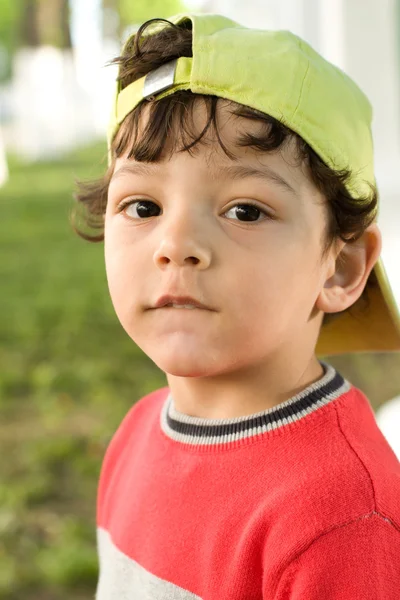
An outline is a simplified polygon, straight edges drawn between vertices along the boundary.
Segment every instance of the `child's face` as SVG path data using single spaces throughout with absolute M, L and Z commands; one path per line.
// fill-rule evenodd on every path
M 234 141 L 244 128 L 259 128 L 261 124 L 233 117 L 224 109 L 219 112 L 223 141 L 236 155 L 236 160 L 229 159 L 214 139 L 208 137 L 209 145 L 197 144 L 192 157 L 188 152 L 177 152 L 160 163 L 142 163 L 122 157 L 117 159 L 113 178 L 110 184 L 105 224 L 105 255 L 110 294 L 121 324 L 132 339 L 164 372 L 181 377 L 211 376 L 263 364 L 278 352 L 289 353 L 313 352 L 323 315 L 312 310 L 324 283 L 327 268 L 321 261 L 322 237 L 326 216 L 323 199 L 293 157 L 292 146 L 274 155 L 234 146 Z M 167 294 L 193 297 L 211 309 L 153 308 L 160 297 Z M 201 128 L 206 116 L 200 105 L 195 116 Z M 127 199 L 133 203 L 119 212 L 119 208 Z M 243 205 L 254 204 L 259 210 Z

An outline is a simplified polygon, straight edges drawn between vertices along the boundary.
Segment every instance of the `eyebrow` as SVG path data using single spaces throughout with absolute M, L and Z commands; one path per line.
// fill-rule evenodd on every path
M 285 190 L 298 197 L 298 194 L 292 185 L 283 177 L 266 164 L 259 168 L 242 165 L 234 165 L 232 166 L 225 166 L 220 168 L 219 171 L 223 173 L 228 177 L 234 180 L 236 180 L 247 177 L 255 177 L 259 179 L 277 184 Z
M 274 183 L 278 185 L 298 198 L 299 196 L 293 186 L 282 176 L 265 164 L 261 168 L 257 168 L 243 165 L 219 166 L 213 173 L 213 177 L 215 178 L 222 174 L 227 178 L 237 180 L 248 177 L 256 177 L 262 180 Z M 133 163 L 131 164 L 126 164 L 119 168 L 113 175 L 110 182 L 126 174 L 130 174 L 148 176 L 152 176 L 156 175 L 159 168 L 158 164 Z
M 154 164 L 133 163 L 131 164 L 125 164 L 116 171 L 111 178 L 110 182 L 126 174 L 142 175 L 147 176 L 152 176 L 156 174 L 157 169 L 158 165 Z

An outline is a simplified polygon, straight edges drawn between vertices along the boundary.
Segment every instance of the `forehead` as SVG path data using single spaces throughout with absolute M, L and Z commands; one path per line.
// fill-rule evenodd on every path
M 151 167 L 153 162 L 168 168 L 168 163 L 187 153 L 196 160 L 191 162 L 191 168 L 206 168 L 208 178 L 220 177 L 221 172 L 234 174 L 238 177 L 241 171 L 245 177 L 247 167 L 268 168 L 291 187 L 301 196 L 303 190 L 316 191 L 303 163 L 299 159 L 295 138 L 288 138 L 278 149 L 266 152 L 248 144 L 249 137 L 256 139 L 266 139 L 271 130 L 269 124 L 261 119 L 247 118 L 233 113 L 240 106 L 224 99 L 218 100 L 214 117 L 210 119 L 210 107 L 200 96 L 190 103 L 184 114 L 184 122 L 182 122 L 182 111 L 173 111 L 170 117 L 167 133 L 159 138 L 157 142 L 152 138 L 157 137 L 157 131 L 149 135 L 149 128 L 154 120 L 154 107 L 150 102 L 143 105 L 137 125 L 136 145 L 147 147 L 153 144 L 162 144 L 162 150 L 157 160 L 135 160 L 135 151 L 130 159 L 128 149 L 116 160 L 114 173 L 128 163 L 133 164 L 137 162 Z M 190 147 L 188 151 L 182 151 L 183 141 L 186 145 L 201 136 L 200 140 Z M 150 175 L 155 172 L 154 169 L 137 169 L 137 172 Z M 246 136 L 248 140 L 246 145 L 240 145 Z

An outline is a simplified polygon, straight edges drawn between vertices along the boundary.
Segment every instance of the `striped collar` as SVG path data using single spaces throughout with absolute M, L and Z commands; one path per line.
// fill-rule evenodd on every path
M 255 438 L 261 433 L 284 427 L 288 423 L 297 421 L 337 398 L 350 389 L 351 384 L 340 375 L 334 367 L 320 360 L 320 362 L 324 370 L 322 377 L 293 397 L 274 407 L 248 416 L 225 419 L 209 419 L 190 416 L 176 410 L 172 396 L 169 394 L 164 402 L 160 417 L 161 428 L 168 437 L 187 446 L 215 448 L 229 445 L 230 447 L 239 445 L 241 440 L 249 438 Z

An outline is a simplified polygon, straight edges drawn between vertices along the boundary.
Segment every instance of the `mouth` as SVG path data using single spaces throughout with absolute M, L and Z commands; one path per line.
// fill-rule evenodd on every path
M 189 310 L 198 309 L 201 307 L 196 307 L 198 306 L 187 304 L 189 305 L 175 304 L 169 303 L 171 304 L 168 304 L 161 308 L 169 308 L 186 309 L 191 309 Z
M 154 304 L 152 308 L 185 308 L 191 310 L 195 309 L 212 310 L 207 306 L 198 300 L 189 296 L 164 295 Z

